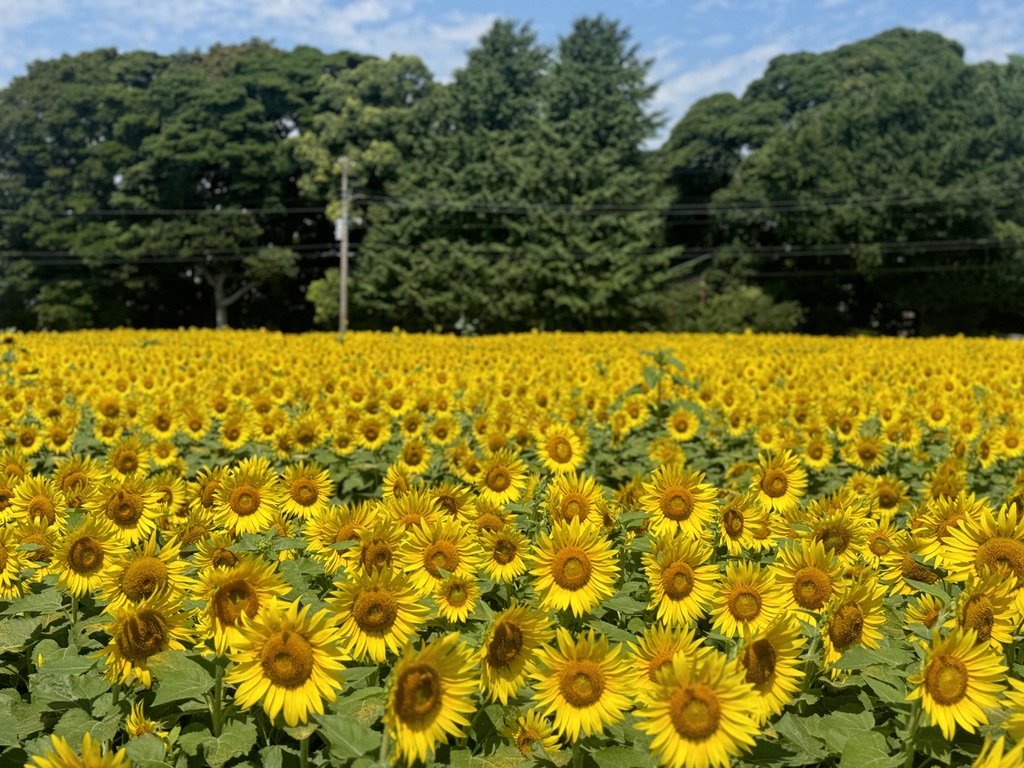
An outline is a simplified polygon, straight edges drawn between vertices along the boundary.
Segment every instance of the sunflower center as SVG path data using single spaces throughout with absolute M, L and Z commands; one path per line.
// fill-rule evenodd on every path
M 395 689 L 395 712 L 402 721 L 414 728 L 421 724 L 429 724 L 443 704 L 443 683 L 438 671 L 426 664 L 414 664 L 400 673 Z
M 258 509 L 261 502 L 261 498 L 259 490 L 249 485 L 241 485 L 231 491 L 228 503 L 231 510 L 237 515 L 243 517 L 249 516 L 255 513 Z
M 944 706 L 951 706 L 963 699 L 967 690 L 969 677 L 966 667 L 960 659 L 950 655 L 939 655 L 928 666 L 925 676 L 925 685 L 928 692 L 937 703 Z
M 2 573 L 6 568 L 9 558 L 8 552 L 5 546 L 0 542 L 0 573 Z
M 101 541 L 89 536 L 85 536 L 73 542 L 69 548 L 67 561 L 70 568 L 78 574 L 87 575 L 93 574 L 102 567 L 104 560 L 104 551 Z
M 833 592 L 831 579 L 826 572 L 814 566 L 807 566 L 797 571 L 792 581 L 792 593 L 795 601 L 803 608 L 813 610 L 819 610 L 829 598 Z
M 456 583 L 449 586 L 445 596 L 447 603 L 453 607 L 461 607 L 468 601 L 469 595 L 468 591 L 463 584 Z
M 161 559 L 151 556 L 146 556 L 132 562 L 125 570 L 120 579 L 121 592 L 132 602 L 140 602 L 149 597 L 168 583 L 169 572 L 167 566 Z
M 29 534 L 23 538 L 23 544 L 36 544 L 38 548 L 28 552 L 28 559 L 33 562 L 44 563 L 48 563 L 52 561 L 53 555 L 53 551 L 45 537 L 41 534 Z M 69 563 L 71 558 L 69 557 Z
M 882 557 L 888 554 L 892 550 L 887 540 L 883 535 L 876 535 L 869 540 L 869 549 L 876 557 Z
M 452 495 L 444 493 L 435 497 L 435 501 L 439 504 L 444 511 L 446 513 L 452 517 L 457 517 L 459 510 L 459 506 L 457 501 Z
M 560 516 L 566 521 L 570 521 L 574 517 L 578 518 L 581 522 L 586 519 L 590 508 L 590 504 L 588 500 L 584 495 L 577 493 L 570 493 L 564 497 L 560 506 Z
M 784 496 L 787 492 L 789 483 L 785 472 L 775 468 L 770 468 L 765 471 L 760 484 L 761 489 L 765 494 L 771 498 L 779 498 Z
M 672 600 L 681 600 L 689 596 L 695 585 L 695 575 L 693 570 L 687 562 L 677 561 L 667 566 L 662 573 L 662 584 L 665 595 Z
M 826 526 L 817 533 L 814 538 L 822 543 L 826 552 L 833 553 L 838 556 L 843 554 L 849 546 L 851 542 L 851 538 L 849 532 L 841 525 L 837 523 Z
M 232 567 L 238 563 L 238 557 L 232 552 L 225 548 L 219 548 L 214 550 L 211 556 L 211 565 L 215 568 L 223 568 Z
M 291 689 L 302 686 L 311 676 L 314 662 L 313 648 L 309 641 L 299 633 L 287 630 L 279 630 L 267 638 L 262 650 L 260 660 L 264 675 L 268 679 L 275 685 Z
M 683 521 L 689 518 L 692 513 L 694 505 L 693 496 L 689 489 L 678 485 L 674 485 L 665 489 L 661 494 L 659 502 L 661 511 L 667 518 L 677 521 Z
M 961 627 L 975 629 L 979 642 L 986 642 L 990 639 L 995 619 L 993 606 L 989 598 L 984 595 L 976 595 L 966 601 L 959 622 Z
M 905 554 L 901 566 L 901 574 L 903 578 L 928 584 L 935 584 L 938 580 L 938 575 L 932 571 L 916 562 L 909 554 Z
M 113 462 L 116 469 L 123 475 L 129 475 L 135 472 L 139 466 L 139 458 L 136 452 L 132 450 L 125 450 L 118 453 Z
M 167 640 L 167 622 L 161 614 L 151 609 L 143 609 L 126 619 L 121 625 L 116 637 L 116 643 L 120 654 L 137 666 L 151 656 L 161 651 Z
M 494 630 L 493 636 L 487 647 L 486 656 L 488 663 L 493 667 L 500 667 L 509 666 L 519 654 L 523 646 L 523 634 L 521 628 L 511 621 L 503 621 L 498 623 Z
M 518 553 L 518 549 L 513 541 L 503 538 L 498 540 L 495 544 L 492 557 L 495 562 L 501 565 L 506 565 L 512 562 Z
M 571 546 L 558 551 L 551 565 L 552 577 L 561 588 L 571 591 L 579 590 L 589 583 L 592 569 L 590 560 L 585 551 L 578 547 Z
M 841 650 L 861 641 L 864 624 L 864 616 L 860 607 L 855 604 L 848 603 L 843 605 L 834 613 L 829 622 L 827 631 L 834 648 Z
M 44 521 L 48 525 L 52 525 L 56 519 L 56 511 L 52 500 L 45 496 L 40 495 L 32 498 L 27 507 L 27 512 L 30 519 L 34 521 Z
M 424 452 L 422 446 L 415 444 L 409 444 L 403 451 L 403 460 L 411 466 L 417 466 L 424 460 Z
M 111 497 L 106 506 L 106 516 L 122 528 L 134 527 L 143 514 L 144 504 L 142 496 L 122 489 Z
M 309 506 L 313 504 L 317 501 L 319 495 L 317 485 L 312 479 L 303 477 L 304 478 L 297 478 L 292 484 L 290 490 L 291 498 L 300 505 L 305 506 Z
M 994 537 L 983 543 L 978 549 L 975 561 L 976 570 L 981 574 L 985 568 L 1005 573 L 1012 572 L 1018 580 L 1024 582 L 1024 544 L 1015 539 L 1004 537 Z
M 390 567 L 392 563 L 393 555 L 392 549 L 389 543 L 383 539 L 373 539 L 364 547 L 360 553 L 360 561 L 364 569 L 368 570 L 373 569 L 382 569 Z
M 77 485 L 84 485 L 88 483 L 88 478 L 82 471 L 74 471 L 65 476 L 62 482 L 62 489 L 66 491 Z
M 649 680 L 653 683 L 659 683 L 658 673 L 665 666 L 670 664 L 675 654 L 673 650 L 666 650 L 654 654 L 648 665 L 647 675 Z
M 685 433 L 689 426 L 689 422 L 686 416 L 681 414 L 676 414 L 672 419 L 672 425 L 675 431 L 681 433 Z
M 746 671 L 745 678 L 746 682 L 756 685 L 762 685 L 769 681 L 775 672 L 777 660 L 777 652 L 772 643 L 767 639 L 761 638 L 747 644 L 740 658 L 743 666 Z
M 739 586 L 734 589 L 727 598 L 727 607 L 735 619 L 741 621 L 750 621 L 759 615 L 762 605 L 762 598 L 758 592 L 746 586 Z
M 824 455 L 824 448 L 820 443 L 815 443 L 809 447 L 807 452 L 809 457 L 814 460 L 820 460 Z
M 567 463 L 571 461 L 573 457 L 573 449 L 569 440 L 565 437 L 560 435 L 555 435 L 548 441 L 547 448 L 549 455 L 558 463 Z
M 894 489 L 887 485 L 882 485 L 877 491 L 879 507 L 883 509 L 890 509 L 896 506 L 898 499 L 898 495 Z
M 669 712 L 673 725 L 681 737 L 693 741 L 703 741 L 717 732 L 721 717 L 721 710 L 717 696 L 712 689 L 702 683 L 675 692 L 669 703 Z
M 731 538 L 735 539 L 742 535 L 745 524 L 744 516 L 740 511 L 734 508 L 727 508 L 722 515 L 722 527 L 726 534 Z
M 424 553 L 423 558 L 424 567 L 433 578 L 437 579 L 441 578 L 440 570 L 443 569 L 449 572 L 455 572 L 459 565 L 460 559 L 457 549 L 450 541 L 443 540 L 435 542 L 428 546 Z
M 360 628 L 365 632 L 385 632 L 391 628 L 398 616 L 398 604 L 392 595 L 384 589 L 369 589 L 360 593 L 354 603 L 352 611 L 353 617 Z
M 221 623 L 226 626 L 234 626 L 239 622 L 243 611 L 251 618 L 255 616 L 260 606 L 259 596 L 255 588 L 244 579 L 239 578 L 222 585 L 216 592 L 212 598 L 213 612 Z
M 870 443 L 860 443 L 857 448 L 857 452 L 860 459 L 865 462 L 870 462 L 877 458 L 878 452 L 875 446 Z
M 605 676 L 599 665 L 590 659 L 568 660 L 559 674 L 559 689 L 563 697 L 569 705 L 579 709 L 587 708 L 599 700 L 605 688 Z
M 488 471 L 485 482 L 487 486 L 491 491 L 499 493 L 508 489 L 512 481 L 511 473 L 505 466 L 495 466 Z

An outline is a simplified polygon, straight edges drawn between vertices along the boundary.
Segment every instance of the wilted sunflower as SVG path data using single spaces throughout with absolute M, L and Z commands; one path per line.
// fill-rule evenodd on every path
M 55 735 L 50 735 L 50 747 L 40 755 L 34 755 L 29 762 L 25 764 L 25 768 L 130 768 L 131 763 L 125 750 L 121 749 L 104 753 L 102 741 L 95 741 L 87 730 L 82 736 L 81 749 L 77 752 L 65 738 Z
M 157 528 L 157 521 L 160 515 L 157 492 L 152 482 L 139 473 L 120 480 L 109 480 L 103 483 L 88 502 L 86 508 L 95 516 L 104 517 L 116 528 L 122 540 L 128 544 L 135 544 L 147 540 Z
M 607 504 L 604 497 L 604 488 L 592 478 L 585 475 L 578 475 L 571 470 L 555 476 L 548 486 L 545 495 L 545 504 L 553 520 L 560 520 L 566 522 L 577 517 L 581 522 L 589 520 L 600 525 L 604 523 L 608 515 Z
M 664 537 L 656 538 L 651 551 L 643 555 L 644 568 L 650 587 L 650 608 L 656 608 L 658 620 L 665 624 L 687 626 L 702 617 L 716 595 L 718 567 L 709 563 L 712 551 L 709 545 L 677 533 Z
M 657 756 L 659 764 L 673 768 L 700 768 L 728 766 L 731 758 L 751 749 L 758 728 L 750 707 L 754 686 L 744 681 L 744 673 L 718 653 L 710 653 L 698 659 L 691 659 L 682 654 L 675 656 L 670 666 L 659 674 L 659 683 L 648 702 L 642 702 L 635 713 L 639 721 L 636 727 L 652 736 L 651 749 Z
M 403 568 L 410 583 L 421 597 L 430 594 L 445 577 L 441 570 L 457 576 L 474 576 L 482 562 L 480 547 L 474 537 L 470 536 L 469 529 L 455 520 L 448 519 L 431 525 L 423 524 L 409 528 L 400 554 Z
M 555 522 L 550 533 L 540 533 L 528 558 L 535 566 L 530 570 L 542 609 L 571 610 L 575 616 L 581 616 L 598 606 L 602 600 L 614 594 L 614 583 L 619 571 L 618 558 L 611 541 L 604 537 L 593 523 L 581 523 L 576 517 L 569 523 Z
M 649 523 L 650 530 L 659 536 L 681 531 L 691 538 L 698 539 L 705 536 L 714 511 L 715 490 L 704 482 L 704 473 L 686 471 L 678 465 L 667 465 L 654 470 L 651 483 L 644 483 L 645 494 L 640 500 L 641 508 L 651 516 Z
M 326 470 L 316 464 L 302 462 L 285 468 L 282 480 L 283 502 L 281 509 L 286 515 L 306 519 L 326 508 L 334 494 L 334 488 Z
M 756 493 L 759 501 L 765 508 L 784 513 L 789 512 L 795 508 L 806 491 L 807 479 L 806 471 L 801 467 L 796 456 L 788 450 L 780 452 L 759 455 L 760 470 L 754 474 L 751 484 L 751 490 Z
M 383 723 L 395 745 L 395 757 L 410 766 L 418 760 L 426 762 L 432 757 L 437 743 L 451 736 L 462 737 L 464 727 L 470 725 L 467 716 L 476 709 L 471 697 L 477 685 L 471 649 L 459 640 L 459 633 L 453 633 L 426 644 L 420 651 L 407 644 L 404 654 L 388 676 L 387 698 Z
M 920 699 L 931 724 L 938 725 L 947 740 L 952 741 L 957 725 L 974 734 L 976 727 L 988 721 L 983 709 L 999 707 L 999 695 L 1005 688 L 1006 667 L 1002 662 L 1002 655 L 986 643 L 978 643 L 975 631 L 955 629 L 944 639 L 935 631 L 921 672 L 908 677 L 908 682 L 916 686 L 908 695 L 908 700 Z
M 54 547 L 52 567 L 59 575 L 58 583 L 66 587 L 73 596 L 82 597 L 100 586 L 107 572 L 117 557 L 121 556 L 126 552 L 126 548 L 119 538 L 116 528 L 103 517 L 86 517 L 80 525 L 62 532 Z
M 774 620 L 785 604 L 785 599 L 776 585 L 772 572 L 756 563 L 744 562 L 730 562 L 726 566 L 712 610 L 713 625 L 716 630 L 730 637 L 736 637 L 747 631 L 754 633 L 762 630 Z
M 773 566 L 777 583 L 786 595 L 790 606 L 817 614 L 822 610 L 839 586 L 840 567 L 834 556 L 826 552 L 821 542 L 805 540 L 793 542 L 788 546 L 780 548 Z
M 741 646 L 736 659 L 736 664 L 744 676 L 745 681 L 753 686 L 758 696 L 756 721 L 760 725 L 782 712 L 799 688 L 802 675 L 800 657 L 806 644 L 798 621 L 790 615 L 778 619 L 761 632 L 747 637 Z
M 311 616 L 309 605 L 299 608 L 299 599 L 287 605 L 272 599 L 255 618 L 243 615 L 241 637 L 233 647 L 231 658 L 236 664 L 226 671 L 225 682 L 235 685 L 234 702 L 237 707 L 251 708 L 262 700 L 262 707 L 272 722 L 281 713 L 286 724 L 293 727 L 308 721 L 310 713 L 324 714 L 324 700 L 333 702 L 344 684 L 343 673 L 346 656 L 338 646 L 338 631 L 332 624 L 329 611 L 324 609 Z
M 501 505 L 519 500 L 525 487 L 527 471 L 526 465 L 511 450 L 503 449 L 496 452 L 484 461 L 476 480 L 479 495 L 482 499 Z
M 220 482 L 215 493 L 215 510 L 220 524 L 239 533 L 255 533 L 269 529 L 274 510 L 282 503 L 282 495 L 278 478 L 264 457 L 251 457 L 240 462 Z
M 542 716 L 536 709 L 530 709 L 523 715 L 517 715 L 512 719 L 505 721 L 499 729 L 499 733 L 511 742 L 524 757 L 530 757 L 537 745 L 546 753 L 553 754 L 558 750 L 558 739 L 547 719 Z
M 100 587 L 100 597 L 109 602 L 106 611 L 111 612 L 131 604 L 137 604 L 150 599 L 174 601 L 193 584 L 192 580 L 185 575 L 190 567 L 188 562 L 180 557 L 180 547 L 175 544 L 168 544 L 158 548 L 157 538 L 154 533 L 141 549 L 134 549 L 114 558 L 107 569 Z
M 275 563 L 265 561 L 246 554 L 231 568 L 210 568 L 200 572 L 195 596 L 206 603 L 198 617 L 197 629 L 203 637 L 213 638 L 216 654 L 223 655 L 241 640 L 241 623 L 243 615 L 252 619 L 275 597 L 283 597 L 291 590 L 277 570 Z
M 549 426 L 538 436 L 537 445 L 537 452 L 544 468 L 555 474 L 578 470 L 584 461 L 586 447 L 578 434 L 569 425 L 556 423 Z
M 492 700 L 505 704 L 516 697 L 529 675 L 534 671 L 539 649 L 547 644 L 552 636 L 551 624 L 546 615 L 533 607 L 514 603 L 511 607 L 495 616 L 484 634 L 480 650 L 481 673 L 480 678 L 480 688 Z
M 844 652 L 857 645 L 871 649 L 879 647 L 883 634 L 878 630 L 885 622 L 883 599 L 886 590 L 882 585 L 866 580 L 853 582 L 830 601 L 823 616 L 821 634 L 823 649 L 823 662 L 826 668 L 834 667 Z
M 592 628 L 575 640 L 565 628 L 559 627 L 556 633 L 557 647 L 545 646 L 539 650 L 539 665 L 531 676 L 536 680 L 534 700 L 545 716 L 554 714 L 554 727 L 567 741 L 577 741 L 581 735 L 600 734 L 606 726 L 619 722 L 632 704 L 630 696 L 634 675 L 630 670 L 621 645 L 609 646 L 607 637 L 595 635 Z
M 695 660 L 714 650 L 704 645 L 693 627 L 685 628 L 677 628 L 655 625 L 646 629 L 637 639 L 637 644 L 630 643 L 629 648 L 634 658 L 638 700 L 649 701 L 659 683 L 659 673 L 665 668 L 671 666 L 671 661 L 676 655 L 681 653 L 689 659 Z
M 361 573 L 339 584 L 331 599 L 331 607 L 336 612 L 342 640 L 347 652 L 357 661 L 371 660 L 378 663 L 386 661 L 388 650 L 397 655 L 415 634 L 418 626 L 429 616 L 429 610 L 418 602 L 416 592 L 403 577 L 389 570 L 374 570 Z
M 527 571 L 525 558 L 528 548 L 529 540 L 522 532 L 510 525 L 506 525 L 494 531 L 482 530 L 482 543 L 484 558 L 484 570 L 488 577 L 498 583 L 508 583 Z
M 136 680 L 148 689 L 152 686 L 153 678 L 147 663 L 151 657 L 166 650 L 184 650 L 186 642 L 190 642 L 191 632 L 187 616 L 180 611 L 180 603 L 153 599 L 137 604 L 110 611 L 112 620 L 106 631 L 113 636 L 106 647 L 98 654 L 106 657 L 106 678 L 112 682 L 130 684 Z

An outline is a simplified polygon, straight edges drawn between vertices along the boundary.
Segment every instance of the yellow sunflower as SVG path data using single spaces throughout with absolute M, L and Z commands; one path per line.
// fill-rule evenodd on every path
M 401 538 L 401 529 L 390 521 L 384 520 L 378 522 L 360 538 L 358 546 L 345 551 L 345 570 L 351 574 L 369 573 L 375 570 L 389 570 L 397 564 Z
M 87 730 L 82 736 L 81 749 L 77 752 L 65 738 L 55 735 L 50 735 L 50 747 L 40 755 L 34 755 L 29 762 L 25 764 L 25 768 L 130 768 L 131 763 L 124 748 L 104 753 L 102 741 L 95 741 Z
M 740 647 L 736 660 L 739 670 L 743 673 L 745 682 L 752 684 L 758 696 L 756 721 L 760 725 L 782 712 L 799 688 L 803 673 L 800 660 L 806 642 L 802 635 L 800 625 L 794 617 L 789 616 L 778 619 L 761 632 L 748 636 Z
M 619 644 L 610 648 L 606 637 L 596 635 L 592 629 L 575 640 L 566 628 L 558 627 L 556 635 L 557 647 L 545 646 L 539 650 L 539 665 L 532 675 L 536 682 L 534 700 L 545 716 L 554 715 L 554 726 L 561 736 L 570 741 L 577 741 L 582 734 L 588 736 L 602 733 L 605 727 L 619 722 L 631 705 L 631 687 L 635 679 Z
M 537 452 L 544 468 L 555 474 L 577 471 L 584 461 L 585 457 L 585 445 L 578 434 L 568 425 L 555 423 L 549 426 L 539 437 L 537 444 Z
M 399 452 L 397 459 L 398 466 L 405 472 L 411 475 L 421 474 L 427 471 L 430 458 L 432 454 L 431 450 L 421 438 L 407 438 Z
M 786 595 L 790 606 L 797 609 L 817 614 L 822 610 L 839 586 L 840 570 L 839 564 L 831 553 L 827 553 L 821 541 L 794 541 L 788 546 L 780 548 L 773 567 L 777 583 Z
M 495 530 L 482 530 L 482 544 L 484 556 L 484 571 L 488 577 L 498 583 L 508 583 L 526 572 L 527 566 L 525 558 L 528 548 L 528 539 L 521 531 L 509 525 L 505 525 Z
M 180 609 L 180 603 L 153 599 L 111 611 L 111 622 L 106 630 L 112 636 L 106 647 L 97 654 L 106 658 L 106 678 L 112 682 L 130 684 L 136 680 L 146 688 L 152 687 L 153 678 L 147 662 L 151 657 L 168 649 L 184 650 L 191 637 L 191 630 L 187 617 Z
M 134 435 L 119 440 L 111 446 L 107 454 L 107 470 L 114 479 L 124 479 L 136 474 L 145 475 L 149 467 L 149 457 L 148 452 L 140 437 Z
M 918 514 L 913 523 L 914 533 L 924 542 L 918 553 L 921 557 L 935 560 L 938 565 L 944 565 L 946 545 L 952 530 L 963 527 L 969 523 L 978 523 L 986 510 L 992 511 L 985 498 L 977 499 L 974 494 L 969 494 L 965 491 L 961 491 L 954 496 L 931 500 L 926 504 L 924 514 Z
M 751 711 L 752 685 L 744 681 L 744 673 L 718 653 L 711 653 L 694 660 L 679 653 L 659 676 L 659 683 L 648 702 L 642 702 L 635 713 L 639 721 L 636 727 L 652 736 L 651 749 L 657 756 L 658 764 L 672 768 L 718 768 L 729 765 L 731 758 L 748 751 L 754 744 L 754 737 L 758 732 L 755 716 Z
M 114 479 L 104 482 L 88 502 L 86 508 L 95 516 L 104 517 L 116 528 L 121 539 L 128 544 L 135 544 L 149 539 L 157 528 L 157 521 L 160 516 L 159 498 L 153 483 L 141 474 L 134 474 L 119 480 Z
M 21 544 L 16 535 L 16 528 L 9 526 L 2 526 L 0 530 L 0 600 L 7 601 L 22 595 L 25 590 L 25 583 L 21 576 L 22 572 L 32 567 L 27 555 L 30 553 L 18 548 Z
M 193 584 L 192 579 L 185 575 L 191 565 L 180 557 L 180 547 L 173 543 L 158 548 L 157 538 L 154 533 L 141 549 L 135 549 L 112 559 L 100 585 L 100 597 L 110 603 L 105 610 L 111 612 L 131 604 L 137 604 L 149 599 L 162 599 L 175 600 Z
M 1009 715 L 1003 725 L 1011 737 L 1020 743 L 1024 743 L 1024 682 L 1011 677 L 1006 677 L 1011 687 L 1004 693 L 1009 709 Z
M 982 749 L 971 768 L 1018 768 L 1024 764 L 1024 741 L 1019 741 L 1015 746 L 1008 750 L 1006 749 L 1004 736 L 1000 736 L 994 741 L 986 739 Z
M 569 523 L 555 522 L 550 533 L 540 533 L 528 558 L 535 566 L 530 570 L 542 609 L 571 610 L 575 616 L 581 616 L 598 606 L 602 600 L 614 594 L 614 582 L 619 572 L 618 558 L 611 541 L 602 536 L 598 528 L 591 523 L 581 523 L 577 517 Z
M 339 506 L 331 505 L 311 514 L 304 524 L 302 534 L 306 544 L 305 554 L 322 563 L 326 574 L 334 576 L 345 562 L 344 542 L 351 542 L 354 547 L 370 527 L 372 511 L 370 503 L 363 502 L 358 504 Z
M 883 602 L 885 588 L 881 585 L 865 579 L 848 585 L 843 591 L 835 595 L 829 603 L 823 616 L 821 635 L 823 650 L 823 662 L 826 668 L 834 668 L 844 652 L 856 645 L 871 649 L 879 647 L 883 634 L 878 630 L 885 622 Z
M 709 563 L 712 551 L 710 546 L 677 533 L 666 537 L 656 538 L 651 551 L 644 554 L 642 560 L 650 588 L 650 607 L 656 610 L 658 620 L 664 624 L 686 626 L 703 617 L 716 595 L 718 570 L 716 565 Z
M 788 450 L 780 452 L 759 455 L 760 470 L 754 474 L 751 484 L 751 490 L 756 493 L 759 501 L 765 508 L 784 513 L 792 511 L 806 492 L 807 476 L 806 472 L 800 465 L 796 456 Z
M 671 666 L 672 659 L 680 653 L 692 660 L 698 659 L 705 654 L 713 652 L 711 648 L 704 646 L 693 627 L 683 628 L 655 625 L 646 629 L 639 635 L 635 644 L 630 643 L 629 648 L 634 660 L 638 700 L 650 700 L 658 687 L 660 670 Z
M 65 495 L 55 482 L 49 478 L 30 476 L 24 479 L 13 489 L 14 493 L 10 500 L 10 508 L 9 513 L 15 521 L 34 521 L 44 523 L 48 526 L 53 526 L 66 510 Z
M 98 517 L 86 517 L 80 525 L 62 532 L 54 547 L 52 567 L 59 575 L 58 583 L 66 587 L 72 595 L 79 597 L 84 596 L 100 586 L 107 572 L 115 560 L 126 552 L 126 548 L 119 538 L 116 528 L 105 519 Z
M 450 575 L 437 583 L 434 593 L 434 601 L 437 606 L 439 615 L 446 620 L 453 623 L 465 623 L 468 619 L 469 614 L 474 608 L 481 593 L 475 578 L 463 575 Z
M 549 754 L 554 754 L 558 749 L 558 739 L 547 719 L 540 714 L 535 708 L 527 711 L 525 715 L 518 715 L 502 724 L 498 732 L 515 746 L 523 757 L 530 757 L 536 745 Z
M 288 516 L 306 519 L 326 508 L 334 494 L 334 488 L 326 470 L 316 464 L 302 462 L 285 468 L 282 480 L 283 503 L 280 508 Z
M 764 548 L 756 535 L 759 530 L 769 525 L 766 512 L 757 502 L 756 496 L 752 493 L 735 494 L 726 501 L 721 502 L 716 509 L 717 527 L 720 541 L 725 545 L 729 555 L 737 556 L 745 552 L 758 550 Z
M 958 725 L 973 734 L 977 727 L 988 722 L 984 709 L 998 709 L 1000 693 L 1005 689 L 1006 666 L 1002 662 L 1002 656 L 987 643 L 978 643 L 975 631 L 955 629 L 944 640 L 935 632 L 920 673 L 909 676 L 908 682 L 916 686 L 908 695 L 908 700 L 920 700 L 931 724 L 938 725 L 947 740 L 952 740 Z
M 983 576 L 988 571 L 1000 573 L 1005 578 L 1015 578 L 1018 584 L 1024 584 L 1024 517 L 1015 505 L 1003 506 L 995 513 L 986 506 L 979 519 L 966 519 L 959 525 L 949 529 L 943 556 L 943 565 L 950 571 L 949 578 L 954 581 L 963 581 L 973 572 Z
M 987 643 L 1000 652 L 1003 647 L 1013 641 L 1013 634 L 1020 621 L 1020 617 L 1015 607 L 1015 596 L 1017 586 L 1000 574 L 991 572 L 983 576 L 971 574 L 956 600 L 952 617 L 946 623 L 946 628 L 959 627 L 963 630 L 971 629 L 975 631 L 979 643 Z
M 697 434 L 701 425 L 700 417 L 696 411 L 681 405 L 667 417 L 665 424 L 670 436 L 675 440 L 681 442 L 687 442 L 693 439 Z
M 705 537 L 714 512 L 715 489 L 704 482 L 705 474 L 697 472 L 687 472 L 677 465 L 667 465 L 654 470 L 651 483 L 644 483 L 645 495 L 640 499 L 641 508 L 652 516 L 649 522 L 650 530 L 658 535 L 682 531 L 691 538 L 697 539 Z
M 729 562 L 725 569 L 712 610 L 713 628 L 730 637 L 740 636 L 744 631 L 755 632 L 761 631 L 774 620 L 785 604 L 785 598 L 777 587 L 772 572 L 756 563 L 744 562 Z
M 491 699 L 503 704 L 516 697 L 529 675 L 534 671 L 539 649 L 548 643 L 552 635 L 551 625 L 546 615 L 535 608 L 514 603 L 511 607 L 495 616 L 484 634 L 480 650 L 481 673 L 480 678 L 480 689 Z
M 333 625 L 329 611 L 325 609 L 310 616 L 311 606 L 300 607 L 298 599 L 287 605 L 272 599 L 255 618 L 243 613 L 241 637 L 234 646 L 230 656 L 235 663 L 225 674 L 225 682 L 235 685 L 234 704 L 242 708 L 251 708 L 262 700 L 262 707 L 272 722 L 282 713 L 285 724 L 293 727 L 307 722 L 311 713 L 324 714 L 324 701 L 334 702 L 344 684 L 343 673 L 346 655 L 338 646 L 338 630 Z
M 592 478 L 585 475 L 578 475 L 571 469 L 553 477 L 545 493 L 545 504 L 552 519 L 567 522 L 574 517 L 582 521 L 591 521 L 601 525 L 606 520 L 608 513 L 603 487 Z
M 274 597 L 283 597 L 291 590 L 276 569 L 276 564 L 247 555 L 238 559 L 237 565 L 225 568 L 211 568 L 200 572 L 195 596 L 205 604 L 198 616 L 197 629 L 202 636 L 213 639 L 217 655 L 225 655 L 229 646 L 235 646 L 241 639 L 241 622 L 244 615 L 253 620 Z
M 430 594 L 445 577 L 441 569 L 454 576 L 474 576 L 482 563 L 482 556 L 478 542 L 469 533 L 469 529 L 455 520 L 447 519 L 432 525 L 423 524 L 409 528 L 400 556 L 403 568 L 410 583 L 421 597 Z
M 496 452 L 482 463 L 477 481 L 478 493 L 482 499 L 501 505 L 519 500 L 526 485 L 527 468 L 523 461 L 508 449 L 503 449 Z
M 472 652 L 460 639 L 458 633 L 452 633 L 425 645 L 420 651 L 409 645 L 388 677 L 387 696 L 383 723 L 395 746 L 395 759 L 404 761 L 410 767 L 418 760 L 426 762 L 432 758 L 436 744 L 450 736 L 462 737 L 464 727 L 469 725 L 468 715 L 475 711 L 475 705 L 471 697 L 477 685 Z
M 364 661 L 368 658 L 377 663 L 386 661 L 388 650 L 397 655 L 415 634 L 419 625 L 426 621 L 430 611 L 418 602 L 416 592 L 405 578 L 389 570 L 375 570 L 365 572 L 339 584 L 331 599 L 331 606 L 337 616 L 342 640 L 348 653 L 357 661 Z
M 266 458 L 260 457 L 251 457 L 240 462 L 221 480 L 215 492 L 215 511 L 221 524 L 240 533 L 255 533 L 269 529 L 274 512 L 283 501 L 279 481 Z

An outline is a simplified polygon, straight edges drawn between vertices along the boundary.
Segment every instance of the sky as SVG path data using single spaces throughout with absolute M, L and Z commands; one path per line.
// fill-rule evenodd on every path
M 963 44 L 967 61 L 1005 61 L 1008 53 L 1024 53 L 1024 3 L 1019 0 L 685 0 L 325 0 L 0 0 L 0 88 L 25 73 L 29 62 L 111 46 L 123 51 L 141 49 L 166 53 L 207 48 L 214 43 L 240 43 L 257 36 L 285 49 L 307 44 L 325 51 L 348 50 L 388 57 L 392 52 L 420 55 L 439 81 L 447 81 L 465 61 L 465 54 L 498 17 L 531 23 L 541 43 L 556 45 L 559 37 L 570 33 L 574 18 L 601 13 L 628 26 L 642 56 L 654 60 L 650 78 L 659 85 L 651 107 L 666 117 L 661 138 L 697 99 L 723 90 L 740 95 L 776 55 L 803 51 L 822 52 L 897 26 L 936 31 Z

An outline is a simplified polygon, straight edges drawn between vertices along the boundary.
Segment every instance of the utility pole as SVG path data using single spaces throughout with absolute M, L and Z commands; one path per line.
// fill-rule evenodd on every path
M 349 234 L 349 213 L 350 197 L 347 155 L 341 158 L 342 164 L 342 174 L 340 191 L 342 211 L 341 217 L 336 223 L 336 235 L 340 240 L 339 305 L 339 334 L 343 338 L 348 326 L 348 278 Z

